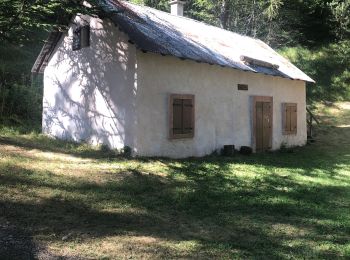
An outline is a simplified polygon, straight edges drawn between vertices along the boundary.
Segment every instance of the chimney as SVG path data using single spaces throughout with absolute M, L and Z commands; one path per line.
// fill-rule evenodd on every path
M 185 2 L 183 1 L 177 0 L 173 0 L 169 2 L 169 3 L 171 7 L 171 13 L 172 15 L 183 16 L 184 10 L 184 6 Z

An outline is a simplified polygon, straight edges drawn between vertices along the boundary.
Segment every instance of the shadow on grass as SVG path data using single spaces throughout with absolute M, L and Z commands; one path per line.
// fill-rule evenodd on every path
M 339 172 L 350 167 L 350 151 L 348 143 L 350 139 L 350 128 L 319 129 L 317 143 L 301 148 L 295 148 L 293 153 L 283 153 L 279 152 L 249 156 L 236 156 L 232 158 L 214 157 L 180 160 L 149 158 L 141 158 L 139 162 L 162 162 L 167 170 L 167 175 L 163 177 L 134 168 L 121 172 L 108 172 L 112 176 L 107 183 L 99 183 L 75 177 L 59 176 L 47 171 L 33 171 L 14 164 L 0 164 L 0 190 L 27 197 L 0 198 L 0 215 L 20 229 L 27 230 L 33 236 L 49 237 L 54 241 L 59 241 L 68 233 L 74 233 L 68 240 L 80 240 L 128 234 L 154 237 L 169 241 L 179 242 L 193 240 L 197 242 L 195 249 L 187 253 L 186 257 L 215 257 L 230 256 L 271 258 L 301 258 L 340 257 L 345 253 L 339 248 L 349 243 L 350 223 L 348 212 L 350 196 L 350 179 Z M 28 149 L 57 152 L 103 160 L 107 157 L 100 151 L 79 151 L 79 145 L 35 136 L 31 139 L 19 136 L 2 136 L 0 142 Z M 174 257 L 179 253 L 174 249 L 165 248 L 156 257 Z M 47 198 L 34 197 L 37 190 L 45 190 L 48 194 Z M 244 175 L 247 168 L 254 173 L 254 177 Z M 320 245 L 331 245 L 329 249 L 323 249 Z M 297 178 L 304 177 L 304 182 Z
M 267 174 L 261 178 L 248 181 L 235 175 L 230 168 L 232 161 L 208 159 L 206 160 L 189 160 L 176 163 L 168 162 L 169 172 L 168 177 L 146 174 L 135 169 L 115 174 L 118 181 L 113 181 L 103 184 L 85 181 L 72 177 L 66 177 L 59 179 L 49 172 L 36 172 L 13 165 L 2 166 L 0 177 L 1 187 L 6 187 L 9 191 L 19 189 L 30 198 L 32 190 L 48 189 L 56 194 L 54 197 L 33 202 L 0 199 L 0 214 L 20 228 L 28 230 L 35 236 L 51 236 L 53 240 L 58 240 L 69 232 L 73 232 L 72 240 L 82 237 L 87 238 L 102 238 L 113 235 L 133 234 L 143 236 L 150 236 L 176 242 L 194 240 L 198 242 L 196 250 L 191 252 L 191 256 L 200 255 L 202 251 L 217 252 L 227 251 L 245 257 L 265 257 L 284 258 L 288 256 L 301 257 L 322 257 L 341 256 L 335 251 L 321 251 L 315 248 L 314 244 L 324 243 L 345 244 L 350 242 L 348 235 L 350 231 L 349 225 L 338 225 L 338 219 L 345 213 L 346 209 L 332 204 L 349 196 L 349 188 L 342 186 L 312 186 L 295 181 L 291 176 L 283 177 L 271 174 Z M 294 228 L 306 230 L 306 234 L 282 234 L 272 228 L 277 224 L 290 226 Z M 292 247 L 287 244 L 294 240 L 303 242 Z M 168 251 L 167 256 L 177 255 L 173 252 Z M 182 181 L 179 175 L 185 176 L 187 181 Z M 304 170 L 299 173 L 304 174 L 308 170 Z M 238 157 L 238 161 L 245 160 Z M 282 189 L 289 186 L 289 190 Z
M 0 255 L 1 259 L 17 259 L 30 260 L 35 259 L 35 248 L 36 246 L 30 235 L 24 230 L 22 230 L 10 225 L 4 221 L 1 217 L 0 222 Z
M 65 141 L 49 137 L 41 133 L 41 128 L 37 122 L 33 124 L 30 122 L 23 123 L 19 122 L 12 122 L 10 119 L 0 120 L 0 144 L 11 145 L 17 146 L 27 150 L 36 149 L 46 152 L 56 152 L 83 158 L 96 159 L 123 159 L 123 156 L 115 150 L 111 150 L 104 146 L 96 147 L 92 146 L 86 143 L 79 143 L 71 141 Z
M 103 147 L 94 147 L 87 144 L 58 140 L 42 135 L 35 135 L 31 137 L 18 136 L 14 137 L 10 136 L 0 136 L 0 144 L 12 145 L 20 147 L 29 150 L 36 149 L 40 150 L 44 152 L 52 152 L 61 153 L 78 157 L 82 158 L 97 159 L 118 159 L 123 160 L 127 158 L 114 150 L 106 149 Z

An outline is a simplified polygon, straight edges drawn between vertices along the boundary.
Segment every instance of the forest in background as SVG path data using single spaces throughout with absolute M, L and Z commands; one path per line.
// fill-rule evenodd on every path
M 350 100 L 350 0 L 219 0 L 186 0 L 185 16 L 242 34 L 261 39 L 270 45 L 317 81 L 317 84 L 311 84 L 307 87 L 309 104 L 321 101 Z M 54 28 L 65 30 L 69 17 L 78 12 L 83 12 L 95 14 L 99 11 L 93 8 L 88 10 L 80 5 L 79 1 L 69 0 L 0 0 L 0 120 L 15 122 L 29 121 L 34 123 L 41 121 L 42 97 L 42 80 L 41 76 L 31 74 L 30 70 L 43 44 L 48 32 Z M 167 12 L 170 8 L 167 0 L 133 0 L 133 2 L 150 6 Z

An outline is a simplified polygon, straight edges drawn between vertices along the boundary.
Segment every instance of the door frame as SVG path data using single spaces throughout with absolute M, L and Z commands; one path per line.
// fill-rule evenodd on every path
M 251 104 L 252 111 L 251 115 L 252 129 L 251 134 L 252 132 L 252 146 L 253 152 L 256 152 L 256 103 L 259 102 L 270 102 L 271 104 L 271 112 L 270 117 L 271 115 L 271 121 L 270 136 L 271 136 L 269 145 L 272 149 L 273 130 L 273 97 L 271 96 L 251 96 Z

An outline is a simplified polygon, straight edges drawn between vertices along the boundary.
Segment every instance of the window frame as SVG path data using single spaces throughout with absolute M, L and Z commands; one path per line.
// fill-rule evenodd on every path
M 282 129 L 283 135 L 297 135 L 298 131 L 298 107 L 297 103 L 282 103 Z M 295 107 L 296 111 L 295 113 L 296 115 L 295 124 L 295 128 L 293 129 L 286 129 L 287 109 L 287 107 Z M 289 127 L 292 128 L 292 125 Z M 292 116 L 291 114 L 290 116 Z
M 82 48 L 86 48 L 90 47 L 90 43 L 91 29 L 90 25 L 83 25 L 81 26 L 77 26 L 73 31 L 73 35 L 72 50 L 75 51 L 81 50 Z M 87 42 L 83 42 L 83 35 L 85 35 L 86 34 L 87 36 Z M 80 41 L 76 44 L 75 45 L 75 41 Z M 85 30 L 86 30 L 85 34 L 82 32 Z
M 195 129 L 195 95 L 189 94 L 170 94 L 168 103 L 169 105 L 169 116 L 168 114 L 169 120 L 169 139 L 187 139 L 192 138 L 194 137 Z M 181 134 L 176 134 L 174 133 L 173 124 L 174 119 L 173 116 L 174 116 L 173 109 L 173 104 L 175 99 L 179 99 L 186 100 L 184 99 L 190 100 L 192 101 L 191 126 L 192 130 L 191 133 Z
M 81 49 L 81 26 L 79 26 L 75 28 L 74 27 L 73 32 L 72 49 L 73 51 L 77 51 Z M 77 44 L 76 41 L 79 41 Z

